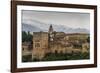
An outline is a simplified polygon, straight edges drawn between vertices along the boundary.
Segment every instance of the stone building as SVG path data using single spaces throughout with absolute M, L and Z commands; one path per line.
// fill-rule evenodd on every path
M 33 35 L 33 45 L 32 58 L 36 58 L 40 59 L 44 57 L 48 48 L 48 33 L 46 32 L 41 32 L 43 31 L 39 32 L 34 32 Z
M 32 59 L 34 58 L 42 60 L 41 59 L 48 53 L 71 53 L 75 52 L 74 53 L 82 52 L 86 52 L 90 49 L 86 49 L 89 48 L 89 43 L 87 41 L 88 36 L 89 38 L 89 34 L 84 34 L 86 33 L 82 34 L 84 33 L 79 33 L 67 34 L 63 32 L 58 32 L 54 31 L 52 25 L 50 25 L 48 32 L 41 32 L 43 31 L 37 32 L 33 32 L 33 46 L 32 55 Z

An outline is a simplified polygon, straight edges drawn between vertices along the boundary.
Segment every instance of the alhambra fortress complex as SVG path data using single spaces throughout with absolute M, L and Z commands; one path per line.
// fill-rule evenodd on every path
M 67 33 L 69 34 L 62 32 L 58 32 L 54 31 L 53 27 L 52 26 L 51 24 L 48 31 L 49 32 L 42 32 L 44 31 L 37 32 L 33 32 L 33 43 L 31 44 L 28 42 L 26 42 L 22 43 L 22 50 L 23 48 L 22 53 L 23 57 L 25 55 L 30 55 L 28 54 L 32 55 L 32 59 L 37 58 L 35 59 L 39 59 L 41 60 L 46 54 L 51 53 L 66 53 L 70 54 L 75 53 L 83 53 L 87 52 L 85 53 L 89 52 L 89 50 L 90 46 L 88 41 L 87 40 L 89 36 L 89 34 L 83 33 Z

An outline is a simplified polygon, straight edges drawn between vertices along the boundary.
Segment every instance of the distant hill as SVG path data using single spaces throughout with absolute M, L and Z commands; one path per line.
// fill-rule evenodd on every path
M 31 25 L 30 23 L 26 21 L 22 23 L 22 31 L 25 31 L 28 32 L 26 31 L 35 32 L 43 31 L 48 32 L 48 31 L 50 24 L 43 23 L 35 20 L 32 20 Z M 58 25 L 52 24 L 54 31 L 60 32 L 71 33 L 89 33 L 89 30 L 80 28 L 75 28 L 77 29 L 72 28 L 62 25 Z
M 31 25 L 27 24 L 24 24 L 23 22 L 22 27 L 22 31 L 26 31 L 26 32 L 28 31 L 33 32 L 38 32 L 42 30 L 36 26 Z

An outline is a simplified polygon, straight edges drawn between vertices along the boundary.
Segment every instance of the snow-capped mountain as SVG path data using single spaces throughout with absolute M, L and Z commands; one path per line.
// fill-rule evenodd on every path
M 42 23 L 42 22 L 34 20 L 29 21 L 28 22 L 26 21 L 22 22 L 22 31 L 26 31 L 27 32 L 28 31 L 33 32 L 37 32 L 41 31 L 48 32 L 49 28 L 49 27 L 51 24 Z M 89 30 L 81 28 L 72 28 L 62 25 L 60 25 L 52 24 L 54 31 L 60 32 L 71 33 L 89 33 Z

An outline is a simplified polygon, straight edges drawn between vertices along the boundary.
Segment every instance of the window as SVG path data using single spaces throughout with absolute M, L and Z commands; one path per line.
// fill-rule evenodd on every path
M 40 44 L 39 43 L 35 43 L 35 47 L 40 47 Z

